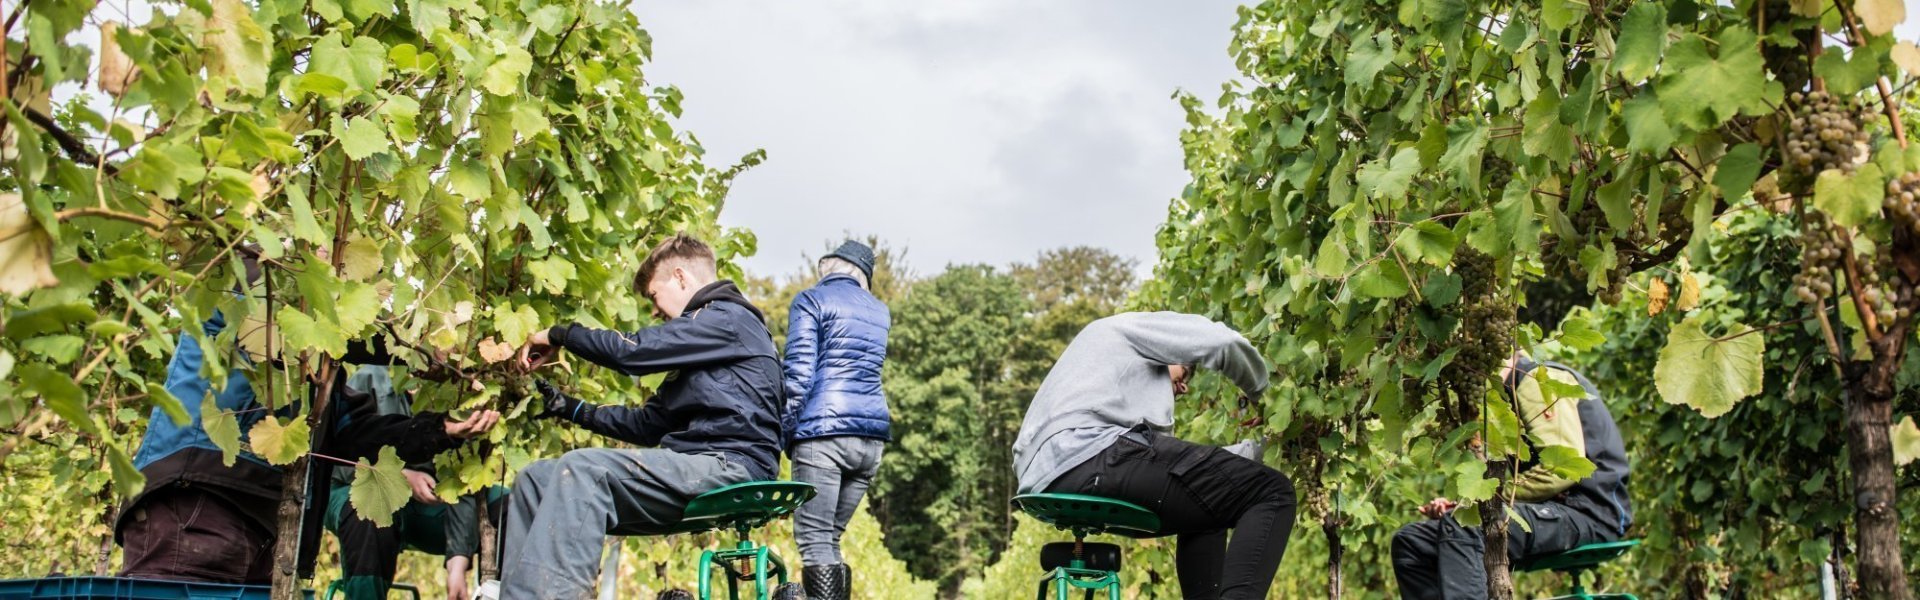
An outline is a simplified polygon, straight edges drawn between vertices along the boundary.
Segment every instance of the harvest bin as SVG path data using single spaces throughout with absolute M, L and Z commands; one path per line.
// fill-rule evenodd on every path
M 0 600 L 37 600 L 50 599 L 73 600 L 269 600 L 270 586 L 259 586 L 90 576 L 86 577 L 54 577 L 38 579 L 0 580 Z M 312 591 L 303 594 L 312 599 Z

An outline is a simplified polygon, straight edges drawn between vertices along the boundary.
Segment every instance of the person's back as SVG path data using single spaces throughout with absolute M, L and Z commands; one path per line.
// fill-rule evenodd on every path
M 1021 493 L 1083 494 L 1136 503 L 1160 517 L 1162 535 L 1177 535 L 1176 562 L 1184 598 L 1264 599 L 1291 534 L 1296 502 L 1290 480 L 1274 468 L 1224 449 L 1187 442 L 1172 436 L 1174 400 L 1187 392 L 1189 379 L 1198 367 L 1220 371 L 1243 392 L 1242 401 L 1261 396 L 1269 383 L 1265 362 L 1247 340 L 1232 328 L 1196 315 L 1160 312 L 1118 314 L 1089 324 L 1064 351 L 1034 397 L 1013 450 Z
M 852 570 L 843 560 L 839 542 L 880 465 L 884 443 L 890 439 L 890 417 L 881 380 L 891 319 L 888 308 L 868 291 L 876 256 L 865 244 L 849 240 L 818 263 L 820 282 L 797 295 L 790 306 L 785 366 L 787 452 L 793 461 L 793 479 L 813 485 L 818 493 L 795 513 L 795 535 L 801 549 L 806 596 L 815 600 L 843 600 L 850 597 Z

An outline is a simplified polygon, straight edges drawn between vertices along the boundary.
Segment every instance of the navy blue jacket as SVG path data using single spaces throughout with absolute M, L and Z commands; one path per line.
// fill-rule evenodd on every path
M 881 382 L 882 367 L 886 357 L 890 315 L 888 308 L 848 275 L 832 274 L 798 295 L 791 303 L 785 361 L 786 410 L 783 415 L 789 443 L 833 436 L 858 436 L 890 440 L 890 417 Z
M 590 431 L 636 445 L 660 447 L 687 454 L 719 453 L 747 469 L 756 480 L 776 479 L 782 431 L 779 417 L 781 369 L 763 314 L 746 299 L 731 282 L 721 281 L 703 288 L 695 294 L 681 316 L 657 326 L 630 333 L 585 328 L 576 324 L 556 327 L 549 332 L 551 342 L 587 360 L 632 376 L 674 371 L 649 400 L 639 407 L 586 405 L 568 418 Z

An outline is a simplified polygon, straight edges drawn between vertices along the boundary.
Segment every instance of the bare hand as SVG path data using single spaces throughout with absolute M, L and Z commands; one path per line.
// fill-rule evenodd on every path
M 499 422 L 501 417 L 500 412 L 493 410 L 484 410 L 475 412 L 463 421 L 455 421 L 449 420 L 445 422 L 445 431 L 448 436 L 457 439 L 471 439 L 485 434 Z
M 442 503 L 435 493 L 437 483 L 433 475 L 410 469 L 404 469 L 403 471 L 415 500 L 427 504 L 438 504 Z
M 519 351 L 519 364 L 524 371 L 531 372 L 547 364 L 557 357 L 559 349 L 553 346 L 546 329 L 542 329 L 533 333 Z
M 468 591 L 468 582 L 467 573 L 469 565 L 469 558 L 465 556 L 455 556 L 447 558 L 446 565 L 447 578 L 446 583 L 448 600 L 470 600 L 471 596 Z
M 1444 517 L 1453 510 L 1458 507 L 1458 503 L 1445 498 L 1436 498 L 1419 508 L 1419 512 L 1423 515 L 1431 519 L 1439 519 Z

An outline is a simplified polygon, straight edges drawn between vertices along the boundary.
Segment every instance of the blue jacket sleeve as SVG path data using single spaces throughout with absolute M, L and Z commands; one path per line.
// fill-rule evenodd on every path
M 786 350 L 783 368 L 785 397 L 782 419 L 786 445 L 790 447 L 802 408 L 812 387 L 818 355 L 819 331 L 818 304 L 810 293 L 803 292 L 795 298 L 790 308 Z
M 701 312 L 717 314 L 693 314 L 674 319 L 660 325 L 629 333 L 587 328 L 576 324 L 555 327 L 548 333 L 552 342 L 589 361 L 625 374 L 639 376 L 749 358 L 753 355 L 724 315 L 716 312 L 725 309 L 707 308 Z

